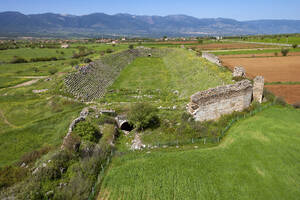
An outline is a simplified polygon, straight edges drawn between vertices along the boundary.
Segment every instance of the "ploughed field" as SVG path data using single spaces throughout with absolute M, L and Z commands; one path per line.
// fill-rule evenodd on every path
M 232 70 L 237 66 L 241 66 L 245 68 L 247 77 L 253 78 L 258 75 L 264 76 L 266 83 L 270 83 L 275 82 L 279 83 L 282 82 L 288 82 L 288 85 L 277 85 L 267 86 L 275 95 L 283 97 L 288 103 L 294 103 L 300 101 L 300 89 L 299 85 L 293 85 L 293 82 L 297 84 L 300 82 L 300 56 L 274 57 L 259 57 L 239 58 L 235 58 L 231 55 L 232 56 L 220 56 L 222 61 L 223 65 L 228 67 Z
M 253 58 L 227 58 L 221 57 L 223 65 L 228 67 L 233 70 L 237 66 L 243 66 L 245 69 L 248 77 L 253 78 L 258 75 L 264 76 L 266 82 L 279 82 L 277 81 L 286 82 L 290 81 L 295 82 L 300 81 L 300 56 L 293 56 L 291 57 L 275 57 Z
M 299 158 L 300 126 L 299 122 L 300 114 L 299 110 L 279 107 L 272 107 L 252 117 L 241 121 L 234 125 L 219 146 L 180 151 L 181 147 L 168 147 L 161 151 L 152 150 L 115 156 L 103 181 L 100 194 L 98 199 L 222 199 L 298 199 L 300 195 L 300 169 Z
M 300 101 L 300 84 L 290 85 L 285 85 L 277 84 L 275 85 L 266 85 L 265 87 L 275 94 L 280 97 L 283 97 L 287 103 L 292 104 L 299 103 Z

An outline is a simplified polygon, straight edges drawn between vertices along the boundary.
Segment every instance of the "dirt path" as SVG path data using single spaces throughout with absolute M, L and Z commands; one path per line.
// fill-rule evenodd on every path
M 2 111 L 1 109 L 0 111 L 0 117 L 3 118 L 4 122 L 4 123 L 13 128 L 16 128 L 16 126 L 12 124 L 7 120 Z
M 26 86 L 29 86 L 37 82 L 41 79 L 47 78 L 49 76 L 21 76 L 16 78 L 23 78 L 34 79 L 14 86 L 10 87 L 11 88 L 18 88 Z

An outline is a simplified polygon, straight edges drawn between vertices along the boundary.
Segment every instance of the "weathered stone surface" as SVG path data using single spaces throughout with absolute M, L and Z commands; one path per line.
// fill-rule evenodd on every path
M 216 120 L 225 114 L 229 114 L 235 111 L 241 111 L 250 106 L 252 95 L 252 83 L 248 80 L 244 80 L 234 84 L 230 85 L 222 86 L 204 91 L 199 92 L 191 96 L 191 100 L 188 106 L 188 111 L 192 114 L 196 121 Z
M 233 73 L 233 77 L 246 77 L 246 72 L 244 68 L 240 66 L 241 67 L 235 67 Z
M 254 78 L 253 91 L 253 100 L 258 102 L 261 103 L 262 103 L 263 94 L 264 86 L 264 77 L 262 76 L 258 76 Z
M 217 64 L 218 66 L 222 66 L 221 62 L 218 57 L 213 54 L 207 53 L 208 52 L 203 52 L 202 55 L 202 57 L 213 63 Z

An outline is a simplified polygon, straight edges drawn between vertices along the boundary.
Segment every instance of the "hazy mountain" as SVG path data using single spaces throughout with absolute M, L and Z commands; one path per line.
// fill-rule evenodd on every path
M 97 13 L 80 16 L 55 14 L 51 13 L 26 15 L 18 12 L 2 12 L 0 15 L 0 36 L 36 36 L 40 35 L 49 36 L 100 36 L 104 34 L 129 35 L 134 36 L 160 36 L 164 35 L 173 36 L 204 35 L 230 35 L 253 34 L 269 34 L 296 33 L 300 33 L 300 20 L 266 20 L 244 21 L 239 21 L 231 19 L 219 18 L 214 18 L 200 19 L 193 17 L 184 15 L 154 16 L 140 16 L 125 14 L 108 15 L 103 13 Z

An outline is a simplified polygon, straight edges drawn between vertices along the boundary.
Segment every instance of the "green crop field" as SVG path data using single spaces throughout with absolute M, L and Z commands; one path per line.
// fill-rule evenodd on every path
M 115 157 L 102 183 L 100 199 L 214 199 L 297 199 L 300 195 L 299 187 L 300 183 L 300 169 L 298 152 L 300 151 L 300 126 L 299 122 L 300 112 L 289 108 L 275 107 L 266 110 L 251 118 L 246 119 L 239 122 L 231 128 L 226 137 L 218 146 L 193 150 L 180 151 L 181 147 L 177 149 L 152 150 L 124 155 Z
M 0 51 L 0 63 L 1 61 L 4 62 L 10 61 L 12 60 L 14 56 L 22 57 L 29 60 L 29 59 L 33 58 L 46 57 L 68 58 L 72 57 L 73 51 L 77 51 L 77 49 L 45 49 L 41 49 L 35 48 L 37 49 L 25 48 L 21 48 L 19 49 L 12 49 L 4 50 Z
M 271 36 L 273 37 L 265 36 L 260 36 L 256 37 L 245 37 L 245 40 L 242 41 L 255 42 L 272 43 L 290 44 L 300 44 L 300 37 L 296 36 L 288 36 L 290 37 L 282 36 Z M 238 40 L 236 41 L 240 41 L 242 40 Z

